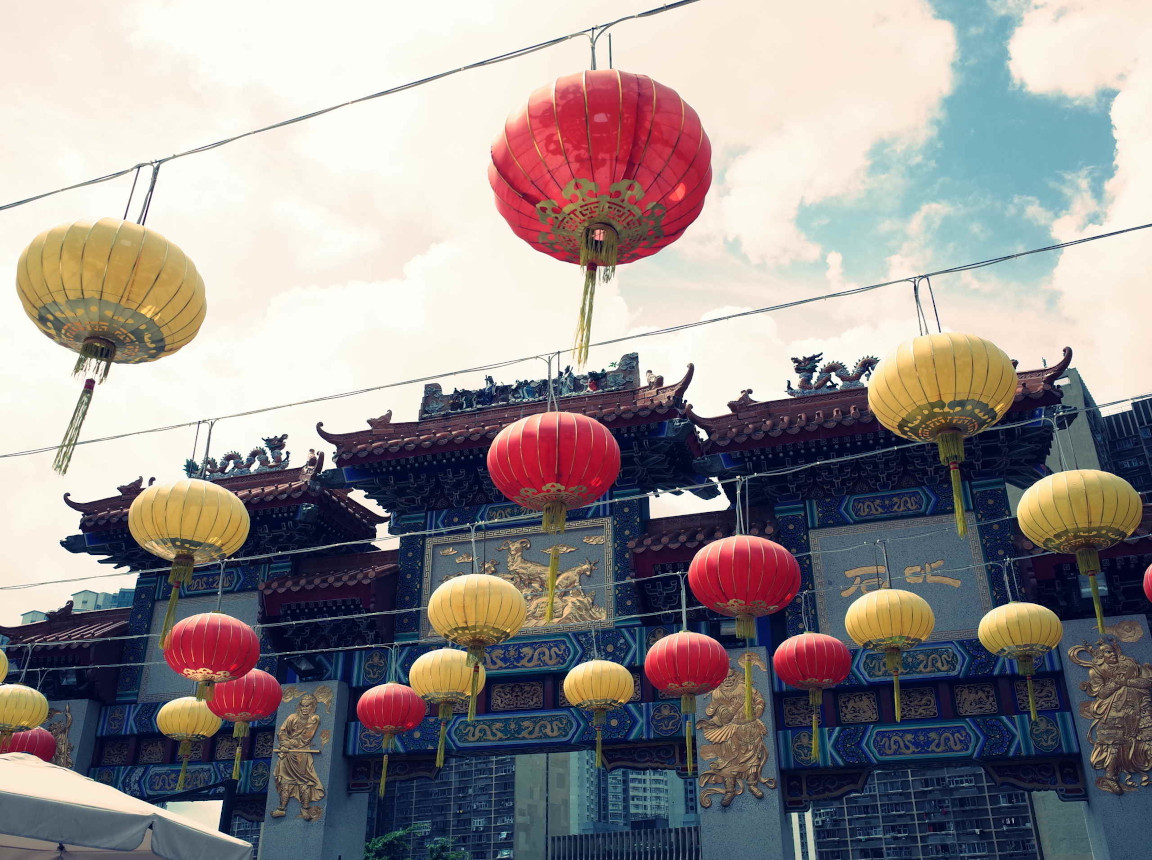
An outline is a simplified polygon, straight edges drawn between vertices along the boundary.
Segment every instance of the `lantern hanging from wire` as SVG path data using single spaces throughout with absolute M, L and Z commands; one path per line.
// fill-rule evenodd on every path
M 15 733 L 40 726 L 47 718 L 49 709 L 48 701 L 39 691 L 21 684 L 0 684 L 0 742 L 4 742 Z
M 83 390 L 53 464 L 57 472 L 66 473 L 96 386 L 106 378 L 111 365 L 150 362 L 176 352 L 192 340 L 198 332 L 206 312 L 204 284 L 194 265 L 181 250 L 155 231 L 127 221 L 107 218 L 61 225 L 41 233 L 24 249 L 17 266 L 17 291 L 24 310 L 41 331 L 53 341 L 79 354 L 73 374 L 85 376 Z
M 443 767 L 448 727 L 457 704 L 468 701 L 472 696 L 472 685 L 475 678 L 477 693 L 483 689 L 487 677 L 483 665 L 473 666 L 466 652 L 451 648 L 442 648 L 425 653 L 415 660 L 408 674 L 409 686 L 429 704 L 437 705 L 437 714 L 440 725 L 436 761 L 436 767 Z
M 466 649 L 468 666 L 472 669 L 469 696 L 468 721 L 474 720 L 481 671 L 484 661 L 486 648 L 510 639 L 521 631 L 528 610 L 523 595 L 512 583 L 493 575 L 472 573 L 452 578 L 439 585 L 430 597 L 427 610 L 428 620 L 434 630 L 446 639 Z
M 276 713 L 282 699 L 282 687 L 270 673 L 254 668 L 241 676 L 229 681 L 219 682 L 214 685 L 213 694 L 207 701 L 209 710 L 219 718 L 234 722 L 233 737 L 236 741 L 232 779 L 239 780 L 243 746 L 242 739 L 248 736 L 250 723 L 264 719 Z
M 178 754 L 181 759 L 181 766 L 176 791 L 184 790 L 187 766 L 193 741 L 205 740 L 215 735 L 222 727 L 222 720 L 210 710 L 207 703 L 192 696 L 172 700 L 164 704 L 156 714 L 156 723 L 160 732 L 171 739 L 179 742 Z
M 688 573 L 688 584 L 694 596 L 706 608 L 723 615 L 736 618 L 736 636 L 745 640 L 750 645 L 755 636 L 755 618 L 772 614 L 786 607 L 799 591 L 801 579 L 799 564 L 789 551 L 773 541 L 749 535 L 736 535 L 712 542 L 697 552 L 691 562 Z M 745 718 L 753 719 L 752 661 L 744 661 L 745 681 Z
M 1139 495 L 1128 482 L 1112 473 L 1083 469 L 1061 472 L 1044 477 L 1025 491 L 1018 505 L 1017 516 L 1020 529 L 1029 540 L 1050 552 L 1075 554 L 1079 573 L 1088 576 L 1099 633 L 1105 633 L 1097 577 L 1101 569 L 1099 553 L 1130 537 L 1139 525 L 1143 514 L 1143 505 Z
M 1013 601 L 993 609 L 982 618 L 978 628 L 978 636 L 982 645 L 994 655 L 1015 660 L 1019 671 L 1026 679 L 1030 716 L 1034 722 L 1037 718 L 1037 714 L 1032 680 L 1037 660 L 1059 645 L 1063 635 L 1062 623 L 1056 613 L 1046 607 L 1033 603 Z
M 602 744 L 602 729 L 606 721 L 606 712 L 626 705 L 632 698 L 635 691 L 633 676 L 624 666 L 610 661 L 595 659 L 577 665 L 566 674 L 563 684 L 564 697 L 574 706 L 592 712 L 596 739 L 596 767 L 603 767 Z
M 14 733 L 7 740 L 0 740 L 0 754 L 13 753 L 25 753 L 33 755 L 50 764 L 57 753 L 57 745 L 55 736 L 45 728 L 38 726 L 34 728 Z
M 526 105 L 512 114 L 492 147 L 489 178 L 499 212 L 516 234 L 534 248 L 557 259 L 579 265 L 584 270 L 584 292 L 574 346 L 575 361 L 581 367 L 587 358 L 596 285 L 612 278 L 616 266 L 649 256 L 675 241 L 699 215 L 711 182 L 710 143 L 696 112 L 671 89 L 645 76 L 610 69 L 569 75 L 533 92 Z
M 819 762 L 819 717 L 824 690 L 836 686 L 844 681 L 850 673 L 852 660 L 850 650 L 835 637 L 820 633 L 804 632 L 784 640 L 773 655 L 773 668 L 778 678 L 788 685 L 808 691 L 812 725 L 812 762 Z
M 129 509 L 128 523 L 130 532 L 140 546 L 154 555 L 172 562 L 168 580 L 172 590 L 161 632 L 161 646 L 166 646 L 175 618 L 181 587 L 191 581 L 194 566 L 219 561 L 232 555 L 242 547 L 249 533 L 250 520 L 243 502 L 232 492 L 210 481 L 195 479 L 184 479 L 171 484 L 154 484 L 136 496 Z
M 894 708 L 896 721 L 901 722 L 900 676 L 902 668 L 903 653 L 924 641 L 930 636 L 934 627 L 934 614 L 928 602 L 913 592 L 885 587 L 860 596 L 848 609 L 844 620 L 846 632 L 862 648 L 883 652 L 887 670 L 893 675 Z
M 383 735 L 382 745 L 384 750 L 381 775 L 378 787 L 378 797 L 384 797 L 389 757 L 395 736 L 411 730 L 420 725 L 427 713 L 425 701 L 409 686 L 389 682 L 372 687 L 361 696 L 356 707 L 357 719 L 372 732 Z
M 487 453 L 487 468 L 493 483 L 508 499 L 525 508 L 542 512 L 542 531 L 546 534 L 561 534 L 565 528 L 567 511 L 593 503 L 607 492 L 618 477 L 621 464 L 621 453 L 617 441 L 603 424 L 582 414 L 565 412 L 546 412 L 523 418 L 503 428 L 495 438 Z M 554 611 L 554 599 L 559 568 L 560 547 L 551 547 L 547 580 L 547 603 L 545 623 L 551 623 Z
M 979 433 L 998 422 L 1007 413 L 1015 398 L 1017 379 L 1015 368 L 1008 356 L 991 342 L 972 335 L 953 333 L 923 335 L 902 344 L 878 365 L 867 388 L 869 409 L 884 427 L 903 438 L 936 444 L 941 463 L 949 467 L 957 529 L 961 537 L 967 534 L 960 464 L 964 462 L 964 440 Z
M 691 631 L 681 631 L 663 637 L 656 641 L 648 651 L 644 662 L 645 675 L 655 688 L 666 694 L 680 695 L 681 701 L 681 713 L 685 720 L 685 743 L 688 775 L 693 774 L 693 742 L 695 730 L 696 697 L 710 693 L 718 688 L 728 676 L 730 667 L 727 653 L 721 644 L 711 637 Z
M 241 621 L 218 611 L 194 615 L 177 622 L 171 629 L 163 652 L 166 661 L 172 670 L 197 683 L 196 698 L 212 701 L 215 684 L 236 680 L 250 672 L 260 658 L 259 640 L 253 628 Z

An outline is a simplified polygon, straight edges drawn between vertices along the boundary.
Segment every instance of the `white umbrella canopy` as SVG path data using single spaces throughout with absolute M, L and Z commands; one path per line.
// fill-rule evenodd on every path
M 67 769 L 52 765 L 26 753 L 0 754 L 0 860 L 110 860 L 118 857 L 140 860 L 252 860 L 251 844 L 209 829 L 196 822 L 147 803 Z

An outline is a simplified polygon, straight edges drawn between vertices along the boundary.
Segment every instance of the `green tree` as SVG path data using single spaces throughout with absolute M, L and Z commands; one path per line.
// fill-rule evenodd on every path
M 428 842 L 426 846 L 428 853 L 428 860 L 471 860 L 471 854 L 463 849 L 455 848 L 452 839 L 441 837 Z
M 416 825 L 410 825 L 409 827 L 380 836 L 366 843 L 365 850 L 365 860 L 407 860 L 411 852 L 411 839 L 416 833 Z

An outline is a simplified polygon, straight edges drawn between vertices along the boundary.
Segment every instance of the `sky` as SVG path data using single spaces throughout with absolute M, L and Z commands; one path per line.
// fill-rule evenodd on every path
M 703 214 L 678 242 L 655 256 L 624 267 L 597 296 L 593 340 L 619 337 L 939 269 L 1152 221 L 1152 59 L 1142 48 L 1152 36 L 1152 5 L 1143 0 L 874 0 L 788 4 L 746 0 L 704 1 L 613 28 L 613 64 L 669 85 L 696 109 L 712 142 L 714 179 Z M 455 370 L 569 347 L 580 299 L 580 272 L 530 249 L 497 215 L 486 175 L 491 140 L 535 88 L 590 65 L 588 40 L 574 41 L 169 163 L 161 171 L 147 222 L 192 257 L 206 282 L 209 314 L 195 342 L 155 364 L 114 367 L 88 415 L 85 438 L 176 424 L 443 373 L 445 386 L 479 387 L 480 374 L 448 375 Z M 518 0 L 453 0 L 432 4 L 314 3 L 130 0 L 112 5 L 46 1 L 9 8 L 0 48 L 0 205 L 650 8 L 654 0 L 541 4 Z M 1065 344 L 1101 403 L 1147 392 L 1152 343 L 1144 328 L 1152 233 L 1138 233 L 932 281 L 944 327 L 990 338 L 1026 368 L 1057 360 Z M 589 367 L 601 368 L 636 350 L 642 366 L 673 380 L 697 365 L 688 397 L 699 415 L 719 415 L 744 388 L 763 401 L 782 397 L 793 356 L 820 352 L 847 365 L 918 334 L 910 286 L 902 286 L 592 350 Z M 51 454 L 0 458 L 8 504 L 0 525 L 0 624 L 17 624 L 21 611 L 59 607 L 76 589 L 114 590 L 133 581 L 58 546 L 80 519 L 60 498 L 101 499 L 138 476 L 174 481 L 194 448 L 195 430 L 188 428 L 80 447 L 65 478 L 51 471 Z M 78 393 L 70 355 L 37 332 L 10 289 L 0 291 L 2 454 L 58 443 Z M 248 450 L 266 436 L 287 433 L 294 464 L 323 444 L 314 426 L 344 433 L 391 409 L 396 421 L 415 420 L 423 383 L 216 423 L 211 454 Z M 129 177 L 0 212 L 0 266 L 12 284 L 19 252 L 40 231 L 72 220 L 123 215 L 132 181 Z M 504 380 L 543 376 L 543 361 L 532 358 L 500 372 Z M 664 496 L 655 513 L 689 511 L 690 501 Z

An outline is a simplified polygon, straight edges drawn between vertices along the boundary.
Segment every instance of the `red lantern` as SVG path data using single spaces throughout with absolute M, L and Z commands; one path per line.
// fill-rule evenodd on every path
M 786 606 L 799 591 L 801 577 L 798 562 L 786 549 L 772 541 L 754 536 L 738 535 L 712 542 L 696 553 L 689 567 L 688 584 L 693 594 L 704 607 L 736 619 L 736 636 L 750 641 L 755 635 L 755 618 L 775 613 Z M 752 661 L 745 659 L 745 714 L 747 719 L 752 719 Z
M 567 511 L 590 504 L 605 494 L 618 477 L 621 461 L 620 448 L 609 430 L 599 422 L 581 414 L 562 412 L 547 412 L 526 417 L 502 429 L 493 441 L 487 456 L 487 468 L 496 487 L 510 500 L 526 508 L 542 512 L 542 530 L 553 535 L 564 531 Z M 551 623 L 556 580 L 559 568 L 559 552 L 555 549 L 550 551 L 546 623 Z
M 612 278 L 615 266 L 650 255 L 676 240 L 700 213 L 711 181 L 710 143 L 697 114 L 672 90 L 645 76 L 603 69 L 565 76 L 530 95 L 527 105 L 511 115 L 492 147 L 489 177 L 499 211 L 516 234 L 538 250 L 563 261 L 579 264 L 585 271 L 585 286 L 575 350 L 578 365 L 587 358 L 595 286 Z
M 254 668 L 259 658 L 259 638 L 249 625 L 220 612 L 196 614 L 173 625 L 163 654 L 171 669 L 197 683 L 196 698 L 211 701 L 215 684 L 234 680 L 243 676 Z
M 34 755 L 46 762 L 51 763 L 57 751 L 57 744 L 55 736 L 49 731 L 41 727 L 14 733 L 7 739 L 0 742 L 0 753 L 26 753 Z
M 773 657 L 773 665 L 776 675 L 788 685 L 808 690 L 812 716 L 812 761 L 818 761 L 819 751 L 819 723 L 818 716 L 824 689 L 836 686 L 847 678 L 851 670 L 852 655 L 847 647 L 835 637 L 818 633 L 806 632 L 787 639 L 779 646 Z
M 1152 565 L 1150 565 L 1146 571 L 1143 582 L 1143 589 L 1145 594 L 1149 601 L 1152 601 Z
M 276 713 L 282 698 L 281 686 L 273 676 L 259 669 L 252 669 L 240 678 L 215 685 L 211 699 L 207 704 L 210 711 L 220 718 L 234 723 L 233 737 L 237 740 L 232 778 L 239 781 L 242 749 L 241 739 L 248 735 L 249 723 L 263 719 Z
M 356 710 L 358 720 L 371 731 L 384 736 L 383 744 L 385 751 L 381 776 L 378 788 L 378 796 L 384 796 L 388 764 L 388 753 L 391 749 L 395 735 L 412 730 L 422 722 L 427 713 L 425 701 L 410 687 L 396 683 L 384 683 L 371 688 L 362 695 L 357 704 Z
M 707 694 L 718 688 L 729 675 L 729 662 L 727 653 L 721 644 L 709 636 L 689 631 L 683 631 L 660 638 L 649 650 L 645 658 L 644 671 L 647 678 L 661 692 L 681 695 L 681 713 L 686 716 L 685 735 L 688 775 L 693 773 L 693 757 L 692 744 L 695 730 L 696 696 Z

